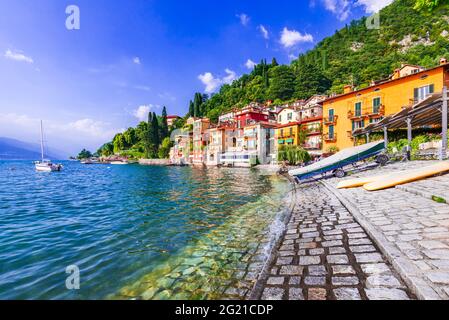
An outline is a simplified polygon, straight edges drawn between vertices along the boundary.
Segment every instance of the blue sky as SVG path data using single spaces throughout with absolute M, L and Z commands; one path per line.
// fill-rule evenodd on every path
M 298 0 L 277 1 L 229 0 L 225 1 L 123 0 L 106 1 L 102 0 L 0 0 L 0 135 L 32 142 L 39 141 L 39 119 L 44 120 L 46 139 L 51 146 L 73 154 L 83 147 L 93 150 L 112 138 L 115 133 L 138 123 L 150 109 L 160 114 L 162 105 L 167 106 L 169 114 L 185 115 L 189 101 L 196 91 L 212 93 L 220 86 L 249 71 L 254 62 L 275 57 L 281 63 L 286 63 L 354 19 L 370 14 L 388 4 L 393 0 Z M 80 10 L 80 30 L 66 29 L 67 5 L 76 5 Z

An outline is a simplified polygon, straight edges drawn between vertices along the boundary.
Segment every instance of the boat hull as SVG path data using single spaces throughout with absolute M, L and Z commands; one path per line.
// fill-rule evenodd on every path
M 296 177 L 301 180 L 307 179 L 317 175 L 327 173 L 346 166 L 375 156 L 384 151 L 384 141 L 379 141 L 344 150 L 328 158 L 303 168 L 289 171 L 289 174 Z

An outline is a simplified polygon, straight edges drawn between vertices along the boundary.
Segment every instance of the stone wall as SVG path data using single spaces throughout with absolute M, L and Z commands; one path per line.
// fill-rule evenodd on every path
M 139 162 L 140 165 L 145 165 L 162 166 L 166 166 L 170 165 L 170 163 L 169 159 L 140 159 Z

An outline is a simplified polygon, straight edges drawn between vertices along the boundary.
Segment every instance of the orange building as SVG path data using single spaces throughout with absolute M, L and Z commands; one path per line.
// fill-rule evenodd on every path
M 441 92 L 444 85 L 449 86 L 449 65 L 443 57 L 439 66 L 426 70 L 420 66 L 404 65 L 395 71 L 388 79 L 372 83 L 369 87 L 354 91 L 351 86 L 345 86 L 344 94 L 333 96 L 323 101 L 323 150 L 328 151 L 332 146 L 340 150 L 354 146 L 353 131 L 366 126 L 371 123 L 379 121 L 384 117 L 401 111 L 403 107 L 407 107 L 421 101 L 434 92 Z

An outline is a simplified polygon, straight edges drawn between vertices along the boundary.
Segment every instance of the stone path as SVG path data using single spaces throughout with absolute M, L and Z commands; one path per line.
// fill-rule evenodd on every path
M 336 299 L 340 300 L 391 299 L 409 299 L 413 297 L 395 272 L 354 218 L 337 198 L 326 192 L 326 188 L 318 183 L 300 187 L 299 194 L 299 203 L 292 215 L 277 255 L 270 269 L 269 276 L 262 280 L 263 289 L 260 298 L 266 300 L 278 300 L 282 299 L 297 300 L 315 300 Z
M 421 299 L 449 299 L 449 205 L 432 200 L 432 195 L 448 198 L 449 184 L 449 175 L 442 176 L 411 183 L 395 188 L 374 192 L 369 192 L 361 188 L 338 190 L 333 189 L 339 180 L 331 179 L 325 182 L 341 199 L 367 231 L 371 235 L 375 238 L 378 244 L 413 292 Z M 377 175 L 431 164 L 433 162 L 412 162 L 408 163 L 396 163 L 377 170 L 362 173 L 355 176 Z

